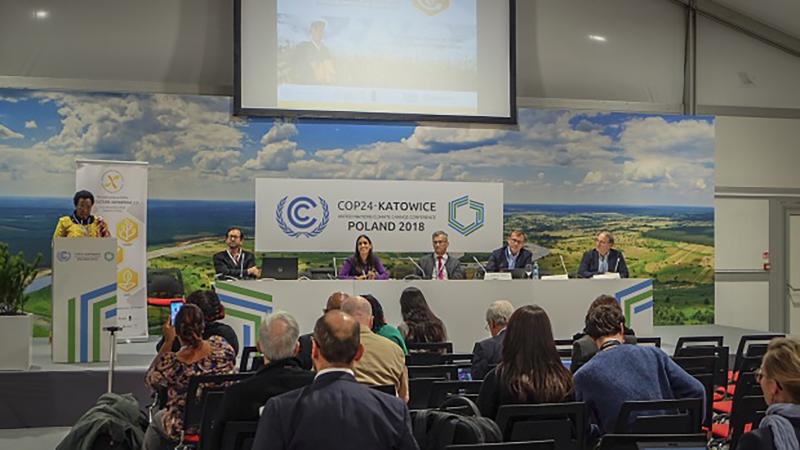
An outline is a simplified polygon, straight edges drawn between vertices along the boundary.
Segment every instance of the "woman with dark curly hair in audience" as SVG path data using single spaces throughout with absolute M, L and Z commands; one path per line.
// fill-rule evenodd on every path
M 204 323 L 204 314 L 198 306 L 186 303 L 176 315 L 174 328 L 167 320 L 163 327 L 164 343 L 146 373 L 146 384 L 153 389 L 167 389 L 167 407 L 155 414 L 145 434 L 144 450 L 171 449 L 177 445 L 184 430 L 183 417 L 189 381 L 193 376 L 232 373 L 235 367 L 235 354 L 232 347 L 220 336 L 213 336 L 203 341 Z M 182 346 L 178 352 L 172 352 L 172 347 L 176 337 Z
M 447 341 L 447 335 L 445 327 L 443 323 L 431 310 L 422 292 L 418 288 L 410 287 L 403 291 L 400 298 L 401 312 L 403 322 L 398 327 L 404 338 L 407 343 L 438 343 Z
M 386 338 L 396 343 L 403 351 L 407 356 L 408 350 L 405 341 L 399 330 L 394 326 L 387 324 L 382 306 L 376 297 L 370 294 L 364 294 L 363 297 L 368 300 L 372 308 L 373 322 L 372 331 L 377 334 Z
M 219 321 L 225 317 L 225 310 L 217 294 L 211 290 L 198 290 L 191 293 L 186 299 L 186 303 L 196 305 L 203 311 L 205 326 L 203 333 L 203 339 L 208 339 L 212 336 L 221 336 L 233 348 L 235 355 L 238 355 L 239 345 L 238 339 L 235 332 L 231 326 Z M 173 345 L 172 351 L 177 353 L 180 349 L 180 343 L 175 341 Z M 157 351 L 161 349 L 164 341 L 163 336 L 156 346 Z
M 504 338 L 501 363 L 487 374 L 481 387 L 477 403 L 482 415 L 494 419 L 500 406 L 507 404 L 524 404 L 557 403 L 573 400 L 573 381 L 570 373 L 561 362 L 554 340 L 550 320 L 546 313 L 541 307 L 534 305 L 527 305 L 517 309 L 509 319 Z
M 762 389 L 764 398 L 768 406 L 765 417 L 761 421 L 757 429 L 742 435 L 736 450 L 792 450 L 800 449 L 800 340 L 793 338 L 775 338 L 770 342 L 760 368 L 755 374 Z

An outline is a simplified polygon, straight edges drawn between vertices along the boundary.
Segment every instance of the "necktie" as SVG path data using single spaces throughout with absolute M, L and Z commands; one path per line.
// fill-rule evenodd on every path
M 442 280 L 443 278 L 443 263 L 442 259 L 444 259 L 440 256 L 438 256 L 437 271 L 437 279 Z

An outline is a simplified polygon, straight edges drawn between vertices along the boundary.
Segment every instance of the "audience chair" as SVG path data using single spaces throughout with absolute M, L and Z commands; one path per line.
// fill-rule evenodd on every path
M 383 384 L 379 385 L 368 385 L 369 388 L 385 393 L 396 397 L 397 393 L 395 385 L 391 384 Z
M 689 356 L 683 357 L 681 356 L 673 357 L 673 360 L 687 372 L 703 384 L 705 391 L 705 414 L 703 420 L 703 426 L 710 431 L 713 415 L 713 409 L 715 382 L 718 363 L 718 359 L 714 354 L 706 356 Z
M 686 399 L 647 401 L 628 401 L 623 403 L 619 413 L 614 432 L 616 434 L 668 434 L 672 433 L 685 434 L 701 432 L 701 423 L 703 419 L 703 398 L 698 398 Z M 650 414 L 640 414 L 645 412 Z
M 471 367 L 472 357 L 473 357 L 472 353 L 449 353 L 442 355 L 444 364 L 469 364 Z
M 441 365 L 445 364 L 445 354 L 429 352 L 418 352 L 416 353 L 410 353 L 405 357 L 406 366 L 424 366 Z
M 448 445 L 444 448 L 447 450 L 555 450 L 554 442 L 551 439 L 546 441 L 535 441 L 513 442 L 478 444 Z
M 186 404 L 184 410 L 184 434 L 182 439 L 182 443 L 187 444 L 197 444 L 200 440 L 200 427 L 203 421 L 205 396 L 210 392 L 223 392 L 227 386 L 240 380 L 248 378 L 252 374 L 248 373 L 242 374 L 211 375 L 195 376 L 190 379 L 187 389 L 187 394 Z
M 586 405 L 582 402 L 573 402 L 569 403 L 540 404 L 532 405 L 504 405 L 499 408 L 495 421 L 499 426 L 503 434 L 504 441 L 553 440 L 555 450 L 579 450 L 584 448 L 588 426 Z
M 255 346 L 247 346 L 242 349 L 242 353 L 240 361 L 239 370 L 240 373 L 249 372 L 254 372 L 263 367 L 263 355 L 259 352 Z
M 760 366 L 763 355 L 757 356 L 745 356 L 741 359 L 740 366 L 740 371 L 735 383 L 729 389 L 732 399 L 719 401 L 715 401 L 713 404 L 714 411 L 725 414 L 730 414 L 732 410 L 733 399 L 737 399 L 737 391 L 739 397 L 750 395 L 761 395 L 761 388 L 759 383 L 755 381 L 754 373 Z M 743 379 L 741 379 L 743 373 L 749 373 L 750 375 Z
M 699 355 L 692 354 L 692 349 L 698 347 L 704 349 L 723 346 L 723 336 L 690 336 L 686 337 L 679 337 L 673 356 L 702 356 L 706 353 Z
M 661 348 L 661 337 L 638 337 L 637 335 L 636 340 L 636 344 L 639 345 L 652 345 L 656 347 Z
M 443 378 L 449 380 L 458 380 L 458 369 L 463 366 L 455 364 L 448 365 L 438 365 L 416 366 L 408 366 L 408 372 L 409 378 Z
M 640 448 L 636 443 L 682 444 L 686 446 L 693 445 L 703 448 L 707 447 L 707 439 L 705 433 L 697 433 L 693 434 L 606 434 L 600 440 L 596 450 L 637 450 Z
M 430 397 L 434 382 L 439 381 L 447 381 L 442 377 L 429 377 L 425 378 L 409 378 L 409 398 L 408 409 L 427 409 L 430 402 Z
M 452 342 L 438 342 L 436 343 L 407 343 L 407 347 L 410 352 L 428 352 L 449 353 L 453 353 L 453 346 Z
M 476 395 L 479 393 L 482 383 L 481 379 L 476 381 L 434 381 L 432 384 L 428 404 L 429 409 L 439 407 L 450 395 L 464 395 L 469 394 Z
M 210 431 L 216 426 L 215 420 L 217 415 L 213 413 L 218 410 L 222 402 L 224 395 L 224 391 L 212 391 L 205 394 L 202 409 L 203 413 L 199 430 L 200 440 L 199 450 L 215 450 L 205 437 L 209 436 Z
M 560 358 L 572 358 L 572 349 L 574 341 L 573 339 L 556 339 L 555 344 Z
M 691 336 L 689 337 L 679 337 L 673 357 L 686 357 L 713 356 L 717 356 L 717 362 L 714 382 L 715 386 L 720 386 L 727 385 L 729 360 L 729 348 L 723 345 L 723 336 Z
M 728 375 L 728 379 L 729 383 L 735 383 L 737 374 L 741 369 L 742 359 L 746 356 L 762 356 L 766 351 L 766 347 L 770 340 L 777 337 L 785 337 L 785 334 L 761 334 L 757 335 L 743 335 L 740 340 L 737 349 L 732 370 Z M 755 346 L 755 348 L 750 349 L 751 346 Z
M 767 407 L 760 385 L 756 380 L 754 370 L 760 365 L 760 358 L 743 358 L 742 368 L 745 372 L 740 372 L 736 385 L 736 391 L 732 400 L 714 403 L 714 410 L 727 415 L 727 422 L 713 423 L 712 428 L 712 435 L 716 438 L 729 442 L 731 448 L 735 448 L 739 438 L 743 433 L 755 428 L 762 418 Z M 753 360 L 759 361 L 756 365 Z
M 222 444 L 221 450 L 251 450 L 256 433 L 258 424 L 257 421 L 248 422 L 238 421 L 233 421 L 227 423 L 223 431 Z

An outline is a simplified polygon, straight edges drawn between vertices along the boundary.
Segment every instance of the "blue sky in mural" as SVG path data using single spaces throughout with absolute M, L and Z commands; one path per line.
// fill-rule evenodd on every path
M 302 121 L 296 124 L 266 119 L 233 119 L 230 97 L 160 95 L 96 94 L 0 89 L 0 191 L 2 195 L 64 196 L 74 188 L 74 159 L 140 160 L 151 163 L 150 198 L 252 199 L 256 177 L 447 180 L 504 182 L 506 203 L 678 205 L 713 205 L 714 125 L 712 117 L 695 117 L 521 109 L 518 127 L 453 126 L 402 124 Z

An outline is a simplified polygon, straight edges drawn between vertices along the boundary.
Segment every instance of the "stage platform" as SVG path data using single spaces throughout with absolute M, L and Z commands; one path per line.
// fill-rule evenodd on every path
M 10 372 L 0 372 L 0 429 L 16 429 L 34 427 L 69 427 L 86 411 L 107 388 L 108 363 L 70 364 L 55 364 L 51 362 L 50 349 L 47 339 L 37 339 L 34 340 L 32 368 L 28 371 Z M 155 347 L 158 337 L 152 337 L 146 342 L 127 343 L 120 340 L 117 346 L 117 359 L 113 391 L 120 393 L 131 392 L 136 396 L 142 409 L 150 402 L 150 394 L 144 383 L 144 375 L 156 353 Z M 759 331 L 716 325 L 699 325 L 695 326 L 667 326 L 654 328 L 654 335 L 662 337 L 662 349 L 672 355 L 679 336 L 721 335 L 734 353 L 741 335 L 764 333 Z M 471 347 L 472 343 L 462 343 L 462 347 Z

